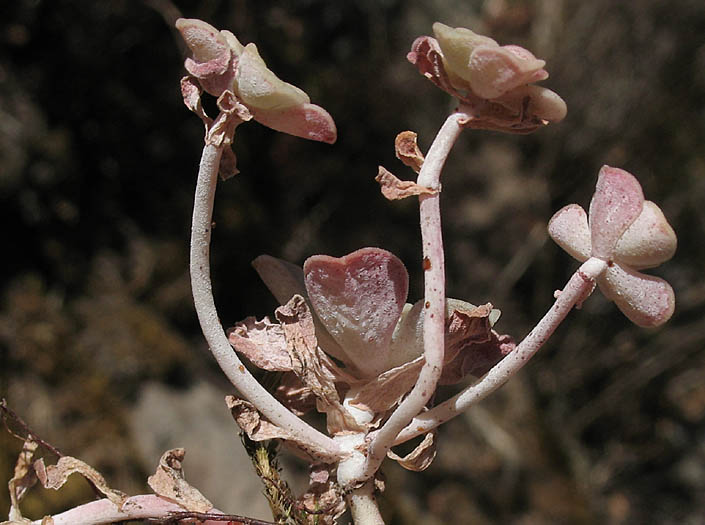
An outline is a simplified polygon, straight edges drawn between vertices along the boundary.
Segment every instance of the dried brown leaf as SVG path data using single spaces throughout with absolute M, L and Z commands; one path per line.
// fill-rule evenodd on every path
M 253 317 L 248 317 L 230 329 L 228 336 L 230 344 L 256 366 L 262 369 L 270 371 L 293 371 L 293 364 L 288 349 L 287 342 L 284 331 L 281 325 L 273 323 L 266 317 L 259 322 Z
M 281 325 L 287 342 L 287 347 L 293 366 L 293 371 L 305 386 L 309 388 L 316 397 L 318 410 L 327 414 L 327 422 L 328 430 L 332 435 L 347 430 L 363 430 L 355 420 L 342 405 L 335 384 L 341 377 L 341 372 L 317 345 L 314 322 L 310 311 L 303 297 L 296 295 L 285 305 L 280 307 L 274 312 Z
M 308 489 L 298 500 L 314 520 L 311 522 L 323 525 L 334 525 L 339 517 L 344 513 L 346 507 L 341 492 L 335 483 L 331 465 L 317 464 L 312 466 L 309 475 L 309 485 Z
M 153 475 L 148 478 L 148 485 L 158 495 L 173 501 L 188 511 L 201 512 L 209 512 L 214 506 L 198 490 L 187 483 L 184 477 L 182 464 L 186 451 L 182 448 L 176 448 L 165 452 L 160 459 L 157 469 Z
M 378 175 L 374 178 L 380 185 L 383 196 L 389 200 L 398 200 L 412 196 L 424 194 L 432 194 L 437 193 L 437 191 L 417 184 L 412 181 L 401 180 L 383 167 L 379 165 L 378 170 Z
M 103 494 L 113 503 L 119 507 L 121 507 L 128 495 L 110 488 L 101 474 L 91 466 L 80 460 L 70 456 L 62 456 L 55 465 L 45 466 L 43 457 L 34 462 L 34 468 L 40 481 L 45 488 L 57 490 L 63 486 L 67 480 L 69 476 L 75 473 L 79 473 L 91 482 L 97 490 Z
M 424 157 L 417 145 L 417 133 L 410 131 L 403 131 L 396 136 L 395 143 L 395 150 L 397 158 L 401 160 L 406 165 L 412 168 L 417 173 L 419 173 L 424 161 Z
M 398 462 L 403 467 L 408 470 L 419 472 L 425 470 L 432 462 L 436 454 L 436 445 L 435 441 L 436 433 L 435 431 L 426 434 L 421 443 L 410 453 L 403 457 L 399 456 L 391 450 L 387 452 L 388 457 Z
M 226 396 L 226 403 L 233 417 L 238 425 L 247 435 L 253 441 L 263 441 L 275 439 L 285 440 L 294 450 L 294 452 L 300 452 L 307 458 L 316 461 L 322 461 L 329 460 L 329 458 L 323 457 L 309 446 L 308 442 L 295 439 L 290 433 L 283 429 L 262 418 L 260 414 L 251 403 L 238 398 L 234 396 Z
M 393 368 L 381 374 L 364 385 L 351 400 L 350 404 L 363 410 L 367 410 L 377 414 L 383 413 L 395 406 L 401 399 L 414 386 L 424 362 L 423 355 L 414 360 Z
M 36 483 L 37 479 L 36 473 L 32 465 L 33 456 L 38 446 L 37 442 L 31 439 L 26 439 L 16 461 L 13 477 L 8 484 L 11 504 L 8 519 L 20 521 L 24 519 L 21 514 L 19 504 L 28 490 Z

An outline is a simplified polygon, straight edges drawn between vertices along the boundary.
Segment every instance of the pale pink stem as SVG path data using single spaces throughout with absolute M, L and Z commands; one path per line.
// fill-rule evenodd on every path
M 223 148 L 212 144 L 207 144 L 204 149 L 200 165 L 195 195 L 192 226 L 190 261 L 191 280 L 194 302 L 202 330 L 212 353 L 225 374 L 243 397 L 251 403 L 272 423 L 283 429 L 296 440 L 307 444 L 319 460 L 336 461 L 342 456 L 340 448 L 334 440 L 310 426 L 288 410 L 256 380 L 243 364 L 225 336 L 214 302 L 210 277 L 209 256 L 212 225 L 211 224 L 219 164 Z
M 442 169 L 451 149 L 463 129 L 462 122 L 469 117 L 462 113 L 454 113 L 448 117 L 435 138 L 424 161 L 418 177 L 417 184 L 437 191 L 433 194 L 420 195 L 420 221 L 423 251 L 423 267 L 425 271 L 424 356 L 425 361 L 414 387 L 381 428 L 373 434 L 369 446 L 366 464 L 360 479 L 367 479 L 376 472 L 398 434 L 415 416 L 421 412 L 435 390 L 442 370 L 444 355 L 444 344 L 446 299 L 445 288 L 445 270 L 440 211 L 440 177 Z
M 534 328 L 514 350 L 497 364 L 480 380 L 451 398 L 426 412 L 415 417 L 411 422 L 397 437 L 394 444 L 399 444 L 429 431 L 466 410 L 496 390 L 525 365 L 553 333 L 574 306 L 586 299 L 593 289 L 597 278 L 607 267 L 607 262 L 597 258 L 589 258 L 573 275 L 557 298 L 554 304 Z
M 52 525 L 96 525 L 116 523 L 128 520 L 164 519 L 169 517 L 170 513 L 184 512 L 184 508 L 173 502 L 156 495 L 138 495 L 127 498 L 123 505 L 119 506 L 107 499 L 102 499 L 90 502 L 52 516 Z M 223 525 L 222 521 L 207 520 L 202 525 Z M 42 520 L 31 521 L 32 525 L 42 525 Z
M 362 486 L 351 490 L 346 498 L 352 517 L 352 522 L 356 525 L 384 525 L 384 521 L 381 515 L 374 493 L 374 481 L 370 479 L 365 482 Z

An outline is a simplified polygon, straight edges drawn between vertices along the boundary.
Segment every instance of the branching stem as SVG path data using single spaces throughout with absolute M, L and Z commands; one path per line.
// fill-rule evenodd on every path
M 590 258 L 577 270 L 557 297 L 555 303 L 534 328 L 512 352 L 496 365 L 480 380 L 453 397 L 426 412 L 415 417 L 411 422 L 397 437 L 395 444 L 401 443 L 427 432 L 463 412 L 496 390 L 524 366 L 552 334 L 575 305 L 586 299 L 593 289 L 597 278 L 607 267 L 607 262 L 597 258 Z
M 463 129 L 462 124 L 468 116 L 462 113 L 454 113 L 449 116 L 439 131 L 431 146 L 418 176 L 417 184 L 435 190 L 433 194 L 420 195 L 420 220 L 423 251 L 423 264 L 425 281 L 424 346 L 424 355 L 425 361 L 415 385 L 404 400 L 380 429 L 372 434 L 366 463 L 360 479 L 366 479 L 374 475 L 393 443 L 397 435 L 415 416 L 421 412 L 435 390 L 442 371 L 444 355 L 445 311 L 445 269 L 440 210 L 440 174 L 452 147 Z

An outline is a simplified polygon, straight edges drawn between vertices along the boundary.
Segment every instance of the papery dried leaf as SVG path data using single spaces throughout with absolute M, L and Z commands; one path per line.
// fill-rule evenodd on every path
M 219 175 L 222 180 L 228 180 L 239 173 L 237 166 L 237 159 L 235 154 L 231 147 L 226 146 L 223 150 L 219 166 Z
M 395 139 L 395 150 L 397 158 L 401 160 L 406 165 L 412 168 L 417 173 L 419 173 L 425 159 L 417 144 L 417 133 L 410 131 L 404 131 L 399 133 Z
M 311 467 L 309 474 L 309 486 L 307 490 L 298 500 L 310 515 L 313 519 L 312 523 L 324 525 L 334 525 L 339 517 L 345 512 L 346 506 L 341 492 L 334 481 L 333 466 L 322 464 L 316 464 Z
M 341 404 L 335 383 L 340 377 L 338 370 L 325 356 L 323 352 L 318 348 L 312 316 L 303 298 L 296 294 L 287 304 L 277 309 L 275 314 L 281 325 L 287 341 L 287 348 L 293 364 L 292 369 L 306 387 L 310 388 L 316 397 L 318 410 L 327 414 L 327 426 L 330 434 L 335 434 L 345 430 L 363 430 L 360 426 Z
M 408 470 L 419 472 L 424 470 L 429 467 L 436 455 L 436 445 L 435 441 L 436 433 L 434 430 L 433 432 L 427 433 L 421 443 L 410 453 L 403 457 L 399 456 L 390 449 L 387 453 L 388 457 L 396 461 L 403 467 Z
M 398 200 L 412 196 L 424 194 L 434 194 L 438 191 L 419 185 L 412 181 L 407 181 L 399 179 L 394 175 L 383 167 L 379 165 L 378 170 L 378 175 L 374 178 L 380 185 L 383 196 L 389 200 Z
M 253 317 L 249 317 L 228 330 L 228 338 L 231 345 L 255 365 L 259 368 L 270 371 L 293 371 L 293 366 L 284 330 L 281 325 L 273 323 L 266 317 L 259 322 Z
M 202 90 L 197 81 L 193 77 L 187 76 L 181 79 L 181 90 L 183 101 L 187 108 L 198 116 L 203 122 L 207 132 L 213 121 L 205 112 L 202 106 L 201 98 Z
M 275 392 L 275 397 L 289 410 L 297 416 L 302 416 L 316 408 L 316 397 L 310 388 L 304 385 L 300 379 L 293 373 L 283 374 Z
M 252 404 L 234 396 L 226 396 L 225 401 L 233 417 L 238 425 L 247 435 L 252 441 L 265 441 L 275 439 L 279 439 L 283 440 L 296 452 L 300 453 L 309 460 L 320 461 L 330 460 L 313 451 L 307 441 L 297 440 L 290 433 L 283 429 L 262 418 L 260 414 Z
M 355 395 L 349 402 L 351 406 L 377 414 L 383 413 L 397 405 L 400 401 L 412 388 L 416 382 L 424 362 L 423 355 L 414 360 L 403 364 L 386 371 L 370 381 L 360 388 Z
M 469 375 L 479 378 L 485 374 L 508 354 L 514 350 L 516 346 L 510 335 L 498 335 L 494 330 L 490 330 L 488 341 L 470 343 L 458 348 L 452 360 L 446 361 L 439 381 L 439 385 L 448 385 L 458 383 Z
M 45 488 L 57 490 L 63 486 L 71 474 L 78 473 L 90 481 L 94 486 L 98 490 L 108 498 L 111 502 L 120 507 L 128 496 L 119 491 L 110 488 L 101 474 L 92 467 L 82 461 L 70 456 L 62 456 L 55 465 L 45 466 L 43 457 L 34 462 L 34 468 L 38 478 Z
M 217 103 L 220 111 L 217 117 L 207 131 L 205 139 L 206 144 L 210 144 L 218 147 L 232 144 L 236 127 L 246 121 L 250 120 L 252 116 L 247 107 L 240 103 L 236 96 L 231 91 L 226 90 L 219 97 Z
M 417 67 L 419 72 L 443 90 L 452 94 L 456 92 L 449 80 L 443 64 L 443 55 L 440 47 L 438 41 L 434 38 L 427 36 L 423 36 L 417 38 L 412 44 L 411 50 L 407 55 L 407 60 Z
M 445 362 L 452 358 L 458 352 L 455 346 L 459 343 L 488 338 L 489 328 L 494 325 L 501 313 L 489 304 L 478 307 L 470 303 L 447 297 L 446 302 L 445 353 Z M 399 322 L 394 332 L 390 355 L 389 367 L 396 367 L 413 360 L 423 354 L 423 344 L 424 300 L 420 300 L 413 305 L 406 305 Z M 460 313 L 453 316 L 456 311 Z
M 346 354 L 346 363 L 352 363 L 364 376 L 373 377 L 385 370 L 389 356 L 389 345 L 396 325 L 403 308 L 408 289 L 408 275 L 402 262 L 390 252 L 376 248 L 363 248 L 341 258 L 320 255 L 311 257 L 304 264 L 305 283 L 310 301 L 327 330 L 337 341 Z
M 182 448 L 177 448 L 165 452 L 160 459 L 158 468 L 153 475 L 148 478 L 148 485 L 158 495 L 173 501 L 188 511 L 201 512 L 208 512 L 214 507 L 198 490 L 187 483 L 184 477 L 182 464 L 186 451 Z
M 490 320 L 490 316 L 494 310 L 491 302 L 477 307 L 466 302 L 465 305 L 448 304 L 450 312 L 446 314 L 446 346 L 461 344 L 483 343 L 489 340 L 489 334 L 492 324 Z
M 19 505 L 27 491 L 36 483 L 37 479 L 36 473 L 33 467 L 33 459 L 35 451 L 38 447 L 38 443 L 31 439 L 26 439 L 16 461 L 13 476 L 8 484 L 10 499 L 10 504 L 9 519 L 19 521 L 23 520 Z
M 590 204 L 589 216 L 592 244 L 592 255 L 608 261 L 613 258 L 617 242 L 631 224 L 635 221 L 642 211 L 644 198 L 641 186 L 634 176 L 623 170 L 603 165 L 599 173 L 595 192 Z

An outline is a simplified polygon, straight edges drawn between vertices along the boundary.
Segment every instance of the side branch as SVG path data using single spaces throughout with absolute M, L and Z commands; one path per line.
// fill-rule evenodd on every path
M 516 348 L 476 383 L 466 388 L 458 394 L 428 411 L 415 417 L 411 422 L 397 437 L 394 444 L 399 444 L 427 432 L 463 412 L 496 390 L 527 363 L 553 333 L 574 306 L 587 298 L 594 288 L 596 278 L 607 268 L 607 262 L 597 258 L 589 258 L 573 275 L 557 298 L 554 304 L 534 328 Z
M 283 429 L 296 440 L 307 444 L 311 447 L 309 451 L 319 460 L 336 461 L 341 457 L 341 450 L 333 439 L 316 430 L 289 411 L 253 377 L 243 364 L 230 344 L 221 325 L 213 299 L 210 275 L 209 256 L 214 198 L 220 160 L 224 148 L 208 143 L 204 149 L 200 165 L 194 203 L 191 240 L 190 264 L 191 280 L 194 303 L 202 330 L 211 351 L 222 370 L 241 395 L 254 405 L 269 421 Z
M 423 265 L 425 273 L 424 357 L 425 361 L 415 385 L 409 394 L 380 429 L 372 435 L 366 464 L 361 479 L 369 478 L 376 472 L 399 432 L 418 414 L 422 411 L 435 390 L 442 371 L 444 356 L 444 342 L 446 302 L 445 285 L 445 268 L 440 211 L 440 175 L 449 153 L 460 134 L 467 116 L 462 113 L 454 113 L 446 119 L 429 150 L 418 177 L 417 184 L 437 191 L 432 194 L 423 194 L 419 196 L 420 206 L 420 219 L 423 253 Z

